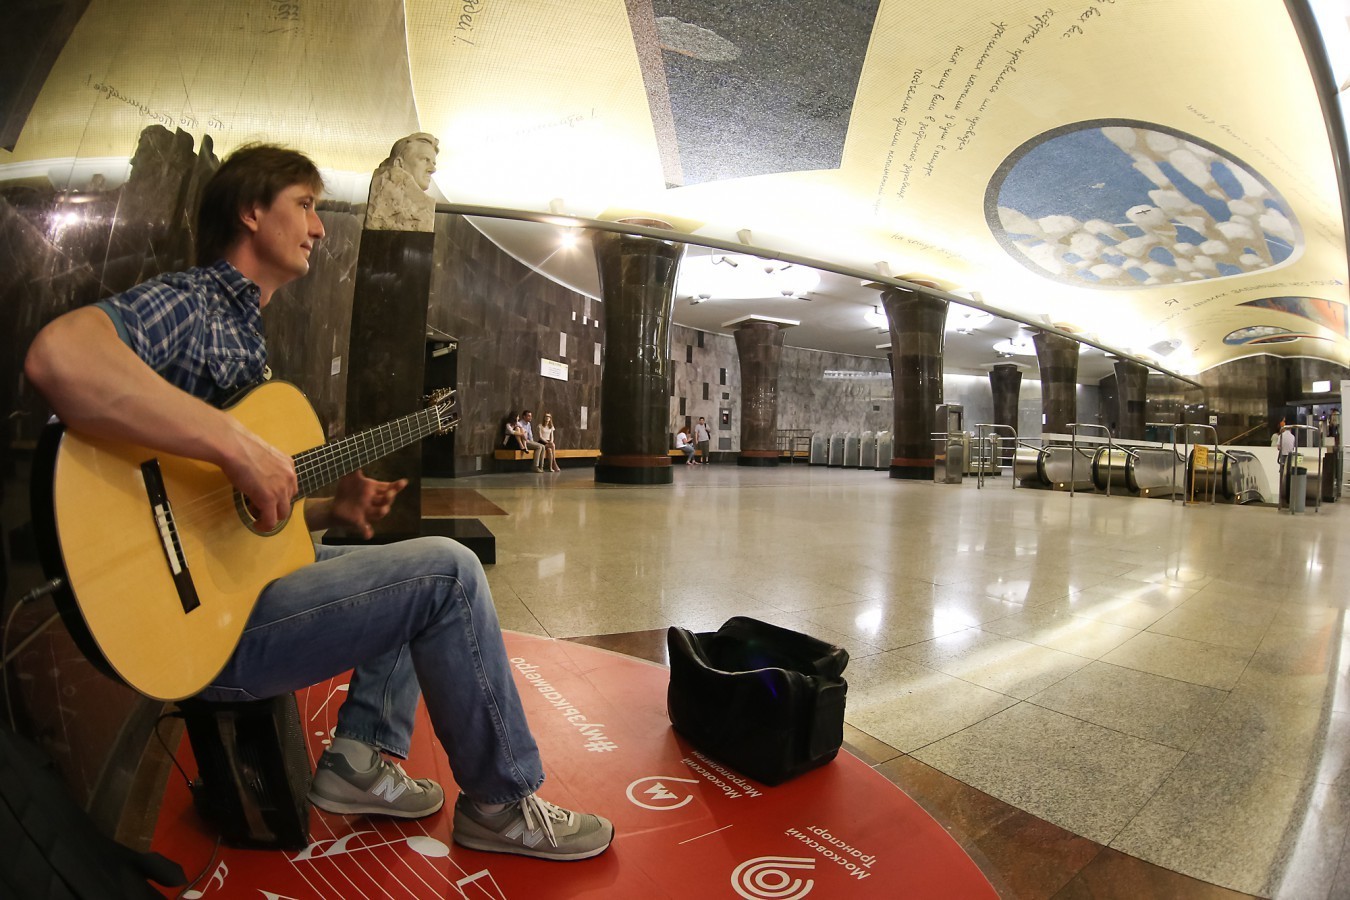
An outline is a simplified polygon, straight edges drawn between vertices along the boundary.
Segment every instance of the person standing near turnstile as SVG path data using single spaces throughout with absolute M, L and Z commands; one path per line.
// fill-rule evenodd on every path
M 1290 490 L 1291 477 L 1297 457 L 1297 439 L 1294 431 L 1287 428 L 1285 420 L 1281 419 L 1278 437 L 1277 450 L 1277 457 L 1280 479 L 1281 506 L 1287 506 L 1292 504 L 1292 496 Z

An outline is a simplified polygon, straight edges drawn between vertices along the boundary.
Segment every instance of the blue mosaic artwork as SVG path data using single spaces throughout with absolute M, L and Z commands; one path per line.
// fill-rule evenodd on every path
M 1007 253 L 1037 273 L 1078 287 L 1131 288 L 1217 279 L 1277 268 L 1296 256 L 1302 245 L 1302 233 L 1288 204 L 1261 174 L 1214 146 L 1178 131 L 1130 120 L 1098 120 L 1055 129 L 1021 145 L 999 168 L 986 191 L 985 209 L 988 225 Z

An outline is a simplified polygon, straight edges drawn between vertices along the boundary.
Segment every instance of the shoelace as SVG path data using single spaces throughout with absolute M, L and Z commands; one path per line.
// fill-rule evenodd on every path
M 382 758 L 383 764 L 396 770 L 410 792 L 420 793 L 423 791 L 423 787 L 413 779 L 410 778 L 400 764 L 388 759 Z
M 541 798 L 536 794 L 532 794 L 519 801 L 527 829 L 534 830 L 539 827 L 547 836 L 552 846 L 557 847 L 558 845 L 553 825 L 554 821 L 570 824 L 572 813 Z

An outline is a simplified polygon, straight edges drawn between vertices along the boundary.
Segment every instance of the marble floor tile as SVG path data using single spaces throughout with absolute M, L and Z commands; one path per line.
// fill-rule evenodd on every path
M 974 628 L 898 649 L 901 655 L 937 670 L 991 690 L 1021 699 L 1026 699 L 1088 664 L 1088 659 L 1012 638 L 1007 638 Z
M 1188 756 L 1109 846 L 1211 883 L 1260 896 L 1326 897 L 1350 818 L 1344 791 L 1338 787 L 1304 781 L 1249 763 L 1232 763 L 1194 754 Z
M 1285 703 L 1350 712 L 1350 642 L 1336 630 L 1311 630 L 1272 625 L 1235 686 L 1233 692 Z
M 1191 683 L 1226 690 L 1233 688 L 1252 655 L 1251 652 L 1147 632 L 1142 632 L 1102 657 L 1101 661 Z
M 1350 713 L 1330 711 L 1314 706 L 1295 705 L 1275 699 L 1236 692 L 1221 704 L 1191 749 L 1193 753 L 1218 760 L 1248 762 L 1291 777 L 1327 783 L 1341 781 L 1350 767 Z
M 1075 615 L 1063 610 L 1044 607 L 1033 607 L 982 624 L 981 629 L 988 632 L 1014 638 L 1091 659 L 1098 658 L 1137 634 L 1139 630 Z
M 1062 889 L 1053 895 L 1055 900 L 1141 900 L 1145 898 L 1166 898 L 1170 900 L 1244 900 L 1252 895 L 1213 885 L 1175 872 L 1106 847 L 1091 859 Z
M 937 636 L 967 629 L 978 623 L 970 617 L 961 614 L 941 615 L 933 609 L 878 600 L 871 600 L 861 603 L 808 610 L 798 614 L 802 619 L 849 637 L 850 641 L 856 640 L 888 650 L 926 641 Z
M 914 757 L 979 789 L 1084 837 L 1106 844 L 1136 815 L 1184 755 L 1180 750 L 1155 744 L 1027 703 L 1022 703 L 913 753 Z
M 1189 565 L 1160 566 L 1152 565 L 1143 565 L 1121 574 L 1125 577 L 1139 581 L 1178 588 L 1201 589 L 1212 580 L 1220 569 L 1211 569 Z
M 1253 626 L 1267 626 L 1273 621 L 1280 604 L 1278 598 L 1231 594 L 1226 591 L 1215 592 L 1202 590 L 1184 604 L 1183 608 L 1190 614 L 1207 614 L 1223 620 Z
M 1032 703 L 1082 720 L 1156 743 L 1184 750 L 1190 749 L 1229 694 L 1223 691 L 1100 662 L 1094 662 L 1028 699 Z
M 1231 619 L 1213 611 L 1194 607 L 1189 602 L 1168 613 L 1148 627 L 1147 631 L 1241 650 L 1254 651 L 1260 643 L 1269 625 Z
M 1000 896 L 1014 898 L 1049 898 L 1058 895 L 1058 891 L 1105 849 L 1099 844 L 1022 811 L 983 792 L 970 787 L 908 756 L 899 757 L 878 767 L 878 771 L 902 788 L 959 841 L 988 877 Z
M 877 658 L 870 658 L 857 663 L 853 675 L 846 672 L 850 685 L 845 717 L 847 722 L 861 731 L 903 752 L 908 752 L 955 733 L 1016 703 L 1016 699 L 906 660 L 909 670 L 892 676 L 880 685 L 869 685 L 866 671 L 863 665 Z M 903 668 L 892 664 L 891 671 Z
M 493 590 L 493 601 L 500 625 L 503 629 L 541 636 L 548 636 L 547 631 L 513 590 Z
M 1317 630 L 1325 629 L 1350 630 L 1345 609 L 1333 606 L 1324 606 L 1294 601 L 1285 601 L 1278 606 L 1270 624 L 1274 626 L 1281 626 Z
M 1015 573 L 1006 570 L 995 575 L 970 580 L 964 583 L 990 597 L 1027 606 L 1037 605 L 1065 597 L 1076 590 L 1080 590 L 1107 579 L 1103 576 L 1099 579 L 1088 578 L 1075 580 L 1068 577 L 1031 579 L 1029 572 Z

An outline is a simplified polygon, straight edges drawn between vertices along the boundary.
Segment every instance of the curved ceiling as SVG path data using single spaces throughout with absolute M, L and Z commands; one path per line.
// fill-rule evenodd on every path
M 1258 351 L 1350 362 L 1346 243 L 1335 155 L 1308 62 L 1286 5 L 1268 0 L 1074 0 L 1067 6 L 1017 0 L 955 0 L 933 5 L 871 0 L 716 2 L 709 0 L 456 0 L 357 0 L 182 3 L 177 0 L 91 0 L 39 93 L 12 152 L 0 151 L 0 180 L 44 176 L 60 187 L 121 179 L 142 127 L 157 122 L 213 139 L 217 154 L 250 140 L 283 141 L 313 154 L 338 195 L 360 203 L 370 174 L 399 136 L 425 130 L 441 139 L 435 188 L 445 202 L 614 220 L 634 215 L 661 219 L 687 235 L 820 261 L 822 265 L 935 283 L 1026 320 L 1050 323 L 1188 374 Z M 708 274 L 734 270 L 717 253 L 691 260 L 675 319 L 712 330 L 747 311 L 804 321 L 796 342 L 875 355 L 886 338 L 860 322 L 877 295 L 854 279 L 830 275 L 809 289 L 772 282 L 747 297 Z M 569 280 L 565 263 L 542 244 L 512 250 Z

